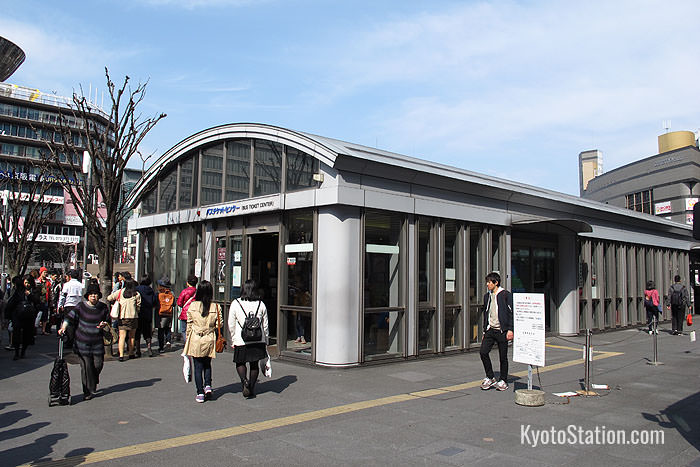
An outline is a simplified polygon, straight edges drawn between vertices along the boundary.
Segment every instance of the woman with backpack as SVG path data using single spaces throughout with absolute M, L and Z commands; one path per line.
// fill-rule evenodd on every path
M 119 351 L 119 362 L 125 361 L 124 354 L 124 348 L 128 336 L 128 359 L 135 358 L 134 350 L 135 342 L 135 333 L 138 323 L 138 318 L 141 302 L 141 298 L 139 294 L 136 290 L 136 282 L 132 279 L 127 279 L 124 284 L 124 288 L 118 290 L 107 297 L 108 301 L 112 302 L 119 301 L 119 315 L 118 319 L 119 339 L 118 349 Z
M 649 280 L 646 284 L 644 303 L 646 311 L 648 331 L 651 336 L 655 331 L 658 335 L 658 329 L 656 329 L 658 325 L 659 309 L 659 295 L 658 290 L 655 289 L 655 285 L 653 281 Z
M 267 357 L 267 345 L 269 334 L 267 310 L 257 293 L 257 283 L 253 280 L 247 280 L 244 284 L 240 298 L 235 300 L 231 304 L 229 312 L 228 325 L 234 348 L 233 360 L 236 365 L 236 370 L 241 380 L 243 397 L 250 398 L 255 398 L 255 387 L 259 374 L 259 361 Z M 246 363 L 251 367 L 248 375 Z
M 202 280 L 197 287 L 194 299 L 188 308 L 187 315 L 186 339 L 183 353 L 193 359 L 196 394 L 195 401 L 201 403 L 210 398 L 212 393 L 211 383 L 212 379 L 211 370 L 211 360 L 216 357 L 216 329 L 222 321 L 220 306 L 212 302 L 213 294 L 213 287 L 209 281 Z
M 14 289 L 7 303 L 5 313 L 11 320 L 13 329 L 12 336 L 12 340 L 15 352 L 13 360 L 17 360 L 25 357 L 27 347 L 34 344 L 34 336 L 35 330 L 34 323 L 38 312 L 36 295 L 33 292 L 35 284 L 34 279 L 29 273 L 21 278 L 17 277 L 13 279 Z

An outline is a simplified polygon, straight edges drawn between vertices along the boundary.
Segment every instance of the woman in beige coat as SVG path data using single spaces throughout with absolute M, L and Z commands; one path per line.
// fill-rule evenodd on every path
M 210 398 L 212 393 L 211 382 L 211 359 L 216 357 L 216 333 L 217 323 L 221 323 L 221 311 L 219 305 L 212 303 L 213 293 L 213 287 L 209 281 L 203 280 L 198 284 L 194 299 L 187 311 L 187 317 L 186 340 L 184 350 L 184 354 L 192 357 L 194 368 L 194 377 L 197 393 L 195 401 L 201 403 Z
M 118 301 L 120 306 L 118 321 L 119 337 L 119 361 L 124 362 L 124 348 L 128 336 L 128 345 L 129 359 L 135 358 L 134 350 L 135 344 L 135 335 L 138 323 L 138 315 L 140 310 L 141 300 L 140 294 L 136 290 L 136 282 L 131 279 L 125 281 L 125 285 L 123 289 L 119 289 L 108 296 L 107 300 L 111 302 Z

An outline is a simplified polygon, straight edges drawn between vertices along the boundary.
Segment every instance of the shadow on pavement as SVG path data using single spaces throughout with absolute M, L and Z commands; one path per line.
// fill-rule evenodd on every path
M 282 377 L 278 379 L 274 379 L 270 380 L 266 379 L 259 380 L 256 386 L 256 394 L 262 394 L 266 392 L 274 392 L 278 394 L 284 391 L 289 386 L 297 381 L 297 377 L 294 375 L 288 375 Z
M 144 380 L 134 381 L 123 383 L 100 389 L 104 395 L 117 392 L 121 392 L 136 388 L 152 386 L 157 382 L 161 381 L 161 378 L 150 378 L 152 379 Z
M 657 423 L 660 427 L 665 428 L 676 429 L 681 436 L 696 449 L 700 451 L 700 392 L 683 399 L 669 406 L 658 414 L 642 413 L 643 417 L 648 420 Z
M 0 442 L 5 441 L 32 433 L 33 433 L 44 427 L 45 427 L 51 424 L 48 422 L 39 422 L 41 423 L 36 423 L 20 428 L 12 429 L 0 432 Z
M 24 409 L 20 410 L 17 410 L 4 413 L 0 419 L 0 429 L 14 424 L 26 418 L 31 417 L 31 413 Z
M 49 456 L 53 451 L 52 446 L 56 444 L 59 440 L 67 438 L 69 434 L 63 433 L 43 436 L 26 445 L 2 451 L 0 451 L 0 457 L 4 465 L 18 465 L 30 462 L 35 463 L 45 462 L 51 459 L 45 456 Z
M 289 375 L 276 379 L 269 380 L 267 379 L 258 379 L 255 389 L 257 395 L 267 392 L 274 392 L 278 394 L 282 392 L 289 386 L 297 381 L 297 377 L 293 375 Z M 223 395 L 229 393 L 242 393 L 242 384 L 239 382 L 226 385 L 219 388 L 214 388 L 214 392 L 212 400 L 214 400 Z

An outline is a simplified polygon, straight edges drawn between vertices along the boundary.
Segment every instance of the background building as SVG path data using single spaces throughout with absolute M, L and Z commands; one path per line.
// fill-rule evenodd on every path
M 42 160 L 48 151 L 47 144 L 59 144 L 61 140 L 58 130 L 60 118 L 66 118 L 67 124 L 77 129 L 81 128 L 84 123 L 72 118 L 70 111 L 72 99 L 13 84 L 0 83 L 0 175 L 17 174 L 26 174 L 29 179 L 36 176 L 36 168 L 31 166 L 28 162 Z M 51 266 L 62 267 L 74 254 L 82 265 L 82 256 L 84 237 L 82 222 L 76 214 L 72 203 L 59 184 L 54 184 L 48 192 L 51 202 L 65 206 L 51 217 L 43 229 L 38 241 L 43 245 L 37 248 L 36 260 L 30 263 L 30 267 L 39 266 L 40 259 Z M 109 115 L 94 104 L 93 123 L 98 127 L 105 127 Z M 82 161 L 83 151 L 73 155 L 74 160 Z M 74 140 L 79 143 L 80 138 Z
M 693 224 L 692 209 L 700 194 L 700 151 L 697 146 L 694 133 L 687 131 L 665 133 L 658 137 L 659 153 L 646 158 L 598 175 L 589 180 L 582 192 L 582 197 L 633 210 L 662 217 L 671 220 L 689 225 Z M 587 151 L 579 155 L 581 180 L 585 180 L 590 171 L 591 158 L 587 156 L 598 151 Z

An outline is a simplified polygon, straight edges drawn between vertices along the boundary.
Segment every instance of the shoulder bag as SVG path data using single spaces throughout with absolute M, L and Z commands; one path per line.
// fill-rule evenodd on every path
M 216 353 L 222 353 L 226 347 L 226 339 L 223 335 L 223 331 L 221 321 L 221 317 L 219 307 L 220 306 L 216 305 L 217 321 L 217 337 L 215 347 Z
M 119 301 L 121 297 L 121 289 L 118 296 L 114 304 L 112 305 L 110 313 L 110 317 L 113 319 L 119 319 L 120 315 L 120 303 Z

